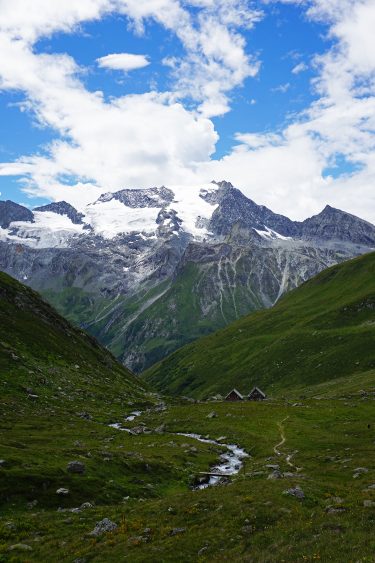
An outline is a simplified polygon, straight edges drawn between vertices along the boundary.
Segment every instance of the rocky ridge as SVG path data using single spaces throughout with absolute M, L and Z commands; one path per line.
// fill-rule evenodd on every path
M 287 291 L 297 286 L 328 266 L 369 251 L 375 247 L 375 227 L 369 223 L 342 211 L 327 206 L 320 214 L 301 222 L 293 221 L 253 202 L 227 181 L 187 187 L 155 187 L 148 189 L 126 189 L 104 195 L 80 210 L 65 202 L 59 202 L 36 208 L 33 212 L 10 202 L 0 202 L 0 268 L 39 291 L 67 317 L 96 336 L 118 357 L 133 370 L 139 372 L 185 343 L 226 325 L 237 318 L 252 311 L 271 306 Z

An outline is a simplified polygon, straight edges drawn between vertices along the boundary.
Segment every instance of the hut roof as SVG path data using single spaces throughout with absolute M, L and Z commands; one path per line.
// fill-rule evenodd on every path
M 259 387 L 255 386 L 250 392 L 248 396 L 249 398 L 254 392 L 255 391 L 256 391 L 261 394 L 265 399 L 266 395 Z
M 232 393 L 234 393 L 240 397 L 242 399 L 244 398 L 242 394 L 236 389 L 235 388 L 231 390 L 225 398 L 229 397 Z

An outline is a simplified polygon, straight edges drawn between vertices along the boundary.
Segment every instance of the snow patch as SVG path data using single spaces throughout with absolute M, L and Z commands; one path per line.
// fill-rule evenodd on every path
M 265 227 L 266 231 L 256 229 L 254 228 L 255 231 L 262 237 L 268 239 L 272 239 L 289 240 L 293 240 L 291 239 L 293 238 L 284 236 L 271 229 L 267 227 Z
M 97 201 L 96 203 L 88 205 L 85 210 L 85 219 L 93 228 L 95 233 L 102 236 L 107 239 L 112 239 L 119 234 L 125 234 L 133 232 L 147 233 L 154 234 L 156 227 L 156 220 L 161 208 L 131 208 L 126 206 L 121 202 L 115 199 L 107 201 Z
M 197 238 L 202 238 L 210 234 L 208 230 L 202 226 L 196 226 L 199 218 L 202 225 L 202 219 L 208 221 L 210 220 L 218 204 L 211 204 L 204 200 L 200 195 L 210 191 L 210 192 L 218 190 L 212 184 L 194 185 L 193 186 L 179 185 L 167 186 L 175 195 L 174 199 L 168 207 L 167 210 L 174 210 L 182 221 L 181 229 Z
M 40 212 L 34 211 L 34 223 L 18 221 L 19 222 L 12 222 L 9 228 L 6 232 L 6 239 L 13 242 L 18 242 L 32 247 L 39 248 L 65 247 L 73 236 L 78 235 L 83 233 L 83 225 L 74 224 L 68 216 L 52 212 Z

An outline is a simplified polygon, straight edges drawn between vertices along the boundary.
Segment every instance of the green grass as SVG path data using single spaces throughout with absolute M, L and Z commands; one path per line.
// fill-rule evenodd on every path
M 286 561 L 374 561 L 373 527 L 375 523 L 375 508 L 364 507 L 364 500 L 375 500 L 375 490 L 365 490 L 375 482 L 374 429 L 374 400 L 375 384 L 365 388 L 366 393 L 339 394 L 329 399 L 305 399 L 294 407 L 282 401 L 263 403 L 208 403 L 170 406 L 166 412 L 145 414 L 140 418 L 151 430 L 164 421 L 166 433 L 132 436 L 87 423 L 65 427 L 59 419 L 60 439 L 45 426 L 15 457 L 39 480 L 29 479 L 28 488 L 3 503 L 0 521 L 0 553 L 4 561 L 14 554 L 14 561 L 72 561 L 78 557 L 90 561 L 248 561 L 263 562 Z M 198 432 L 213 437 L 224 436 L 246 448 L 251 454 L 240 474 L 229 484 L 201 491 L 189 491 L 190 475 L 206 469 L 218 455 L 217 449 L 186 438 L 171 435 L 178 431 Z M 119 525 L 116 531 L 96 539 L 88 535 L 98 521 L 107 516 Z M 69 476 L 64 469 L 65 462 L 72 457 L 86 460 L 87 472 L 82 476 Z M 278 463 L 282 472 L 290 471 L 293 476 L 269 481 L 267 463 Z M 94 507 L 78 514 L 56 511 L 58 506 L 68 508 L 87 501 L 95 503 Z M 21 426 L 13 421 L 12 442 L 18 442 L 30 428 L 31 421 Z M 299 484 L 306 495 L 303 501 L 283 494 L 284 490 Z M 26 554 L 6 551 L 16 543 L 25 543 L 33 549 Z M 280 440 L 281 420 L 286 438 L 279 458 L 272 449 Z M 61 500 L 53 493 L 56 485 L 70 488 L 72 494 Z M 301 468 L 299 473 L 286 465 L 286 454 L 293 452 L 293 464 Z M 40 482 L 54 479 L 53 470 L 59 476 L 50 489 L 44 490 Z M 354 470 L 363 466 L 369 470 L 354 480 Z M 78 432 L 84 445 L 78 447 L 72 444 Z M 343 512 L 327 513 L 328 506 L 344 508 Z M 186 453 L 188 443 L 197 448 L 196 454 Z M 185 533 L 170 535 L 174 528 L 185 528 Z M 218 418 L 208 419 L 207 415 L 214 408 Z M 27 502 L 38 500 L 37 505 L 27 509 Z M 12 491 L 17 479 L 5 488 Z M 12 471 L 8 468 L 1 470 L 2 476 Z M 104 461 L 101 452 L 104 448 L 108 461 Z M 14 446 L 6 443 L 5 452 Z M 86 458 L 88 449 L 93 457 Z M 16 472 L 16 458 L 12 470 Z
M 145 372 L 145 380 L 161 391 L 177 395 L 182 394 L 200 398 L 219 392 L 226 394 L 233 386 L 245 393 L 257 384 L 273 396 L 295 386 L 319 384 L 332 379 L 362 373 L 375 368 L 375 253 L 367 255 L 328 269 L 288 294 L 271 309 L 252 314 L 243 318 L 224 329 L 184 347 Z
M 359 370 L 309 386 L 301 377 L 293 388 L 283 390 L 277 397 L 263 403 L 187 402 L 166 399 L 166 411 L 154 408 L 163 400 L 146 388 L 94 340 L 67 323 L 31 291 L 7 276 L 0 275 L 0 461 L 0 535 L 0 562 L 111 562 L 250 561 L 256 563 L 318 561 L 374 563 L 375 488 L 368 488 L 375 483 L 375 370 Z M 250 454 L 239 474 L 233 477 L 229 484 L 198 491 L 190 489 L 197 477 L 216 462 L 222 448 L 180 436 L 175 432 L 193 432 L 216 439 L 224 436 L 226 443 L 237 443 Z M 114 532 L 95 538 L 89 535 L 97 521 L 108 517 L 119 526 Z M 343 331 L 358 327 L 346 308 L 343 323 L 331 307 L 328 315 L 336 331 L 341 321 Z M 134 436 L 107 426 L 116 421 L 134 429 L 143 424 L 147 432 Z M 85 463 L 84 475 L 69 474 L 67 464 L 74 459 Z M 285 495 L 283 491 L 298 484 L 305 493 L 304 501 Z M 271 480 L 269 464 L 278 464 L 284 477 Z M 130 423 L 123 420 L 136 407 L 144 413 Z M 364 285 L 351 293 L 357 299 L 369 294 Z M 282 435 L 286 436 L 278 456 L 274 449 Z M 60 487 L 70 489 L 66 498 L 55 494 Z M 70 512 L 88 501 L 92 506 L 81 511 Z M 310 307 L 318 314 L 318 295 Z M 10 547 L 21 544 L 31 547 L 28 551 Z M 370 321 L 360 308 L 361 323 Z M 357 467 L 367 468 L 354 479 Z M 81 417 L 83 411 L 91 415 L 89 420 Z M 313 314 L 306 322 L 318 322 Z M 173 536 L 175 528 L 185 529 Z M 214 409 L 216 418 L 207 417 Z

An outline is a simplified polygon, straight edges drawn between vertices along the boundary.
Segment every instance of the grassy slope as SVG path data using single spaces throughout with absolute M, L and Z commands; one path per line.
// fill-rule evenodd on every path
M 129 464 L 131 453 L 141 458 L 132 468 L 135 484 L 129 483 L 126 502 L 113 495 L 81 513 L 56 512 L 56 504 L 40 504 L 30 509 L 5 504 L 0 522 L 0 560 L 27 561 L 71 562 L 78 558 L 96 562 L 211 561 L 293 562 L 298 561 L 354 561 L 363 563 L 374 561 L 375 490 L 367 488 L 375 482 L 374 432 L 373 423 L 375 389 L 373 372 L 367 380 L 358 375 L 357 384 L 368 394 L 339 392 L 329 400 L 305 399 L 296 408 L 283 401 L 264 403 L 175 405 L 165 412 L 145 414 L 141 420 L 151 429 L 165 422 L 167 433 L 133 437 L 108 430 L 106 445 L 110 454 L 121 454 Z M 187 438 L 169 434 L 176 431 L 197 432 L 214 437 L 227 436 L 227 441 L 237 442 L 251 454 L 243 470 L 231 484 L 201 491 L 189 491 L 188 486 L 177 486 L 176 473 L 196 472 L 207 467 L 213 455 L 211 448 Z M 69 484 L 73 491 L 70 498 L 58 501 L 61 506 L 77 506 L 82 500 L 95 502 L 97 495 L 88 474 Z M 113 490 L 120 486 L 122 475 L 117 469 L 118 458 L 95 463 L 102 465 L 102 480 L 111 478 Z M 116 531 L 96 539 L 88 535 L 98 521 L 107 516 L 119 525 Z M 173 459 L 176 474 L 170 472 L 165 475 L 155 464 L 149 472 L 142 469 L 146 461 L 156 460 L 158 453 L 167 472 Z M 289 476 L 277 480 L 268 479 L 271 464 L 277 463 Z M 304 490 L 305 498 L 302 502 L 282 493 L 297 484 Z M 98 433 L 89 438 L 81 449 L 81 455 L 98 446 L 101 437 Z M 29 545 L 33 550 L 26 553 L 7 550 L 18 543 Z M 281 429 L 287 438 L 278 457 L 273 449 L 281 440 Z M 302 469 L 298 472 L 287 464 L 286 456 L 294 452 L 292 463 Z M 367 472 L 354 479 L 356 467 L 365 467 Z M 61 471 L 60 486 L 67 486 L 67 476 Z M 170 479 L 171 487 L 162 489 L 163 479 Z M 183 534 L 171 535 L 174 528 L 184 528 Z M 206 418 L 213 408 L 217 414 L 216 418 Z M 366 507 L 363 502 L 373 501 L 374 506 Z M 123 470 L 129 471 L 127 464 L 123 462 Z M 193 454 L 190 445 L 198 448 Z
M 335 378 L 363 372 L 375 367 L 375 252 L 328 269 L 288 294 L 274 308 L 242 318 L 225 329 L 182 348 L 146 372 L 145 379 L 160 390 L 170 393 L 203 397 L 216 392 L 225 393 L 234 386 L 246 393 L 254 385 L 259 385 L 271 394 L 282 393 L 285 388 L 316 384 Z
M 375 371 L 339 379 L 337 387 L 327 382 L 310 389 L 304 388 L 305 400 L 291 393 L 288 401 L 276 400 L 260 404 L 249 403 L 175 404 L 160 412 L 150 409 L 127 426 L 147 425 L 151 433 L 135 436 L 109 428 L 108 422 L 120 420 L 136 406 L 143 410 L 158 399 L 141 391 L 136 381 L 82 333 L 73 329 L 30 291 L 9 278 L 1 276 L 0 342 L 1 350 L 0 458 L 6 462 L 0 465 L 0 561 L 67 562 L 82 560 L 89 562 L 220 561 L 286 562 L 305 561 L 345 561 L 370 562 L 374 560 L 375 489 L 367 489 L 375 482 L 374 429 Z M 208 468 L 219 455 L 219 448 L 171 433 L 183 431 L 200 433 L 239 444 L 251 454 L 241 472 L 230 485 L 199 491 L 188 490 L 191 477 Z M 119 525 L 115 532 L 94 539 L 88 535 L 98 520 L 109 517 Z M 85 475 L 72 475 L 66 471 L 66 464 L 74 459 L 85 462 Z M 281 479 L 270 480 L 268 463 L 276 463 L 290 475 Z M 283 491 L 298 483 L 307 497 L 302 501 L 284 495 Z M 64 512 L 56 509 L 78 507 L 84 501 L 94 505 L 81 512 Z M 287 438 L 278 457 L 273 448 L 281 439 L 281 430 Z M 26 387 L 32 386 L 39 399 L 29 399 Z M 92 420 L 82 419 L 77 413 L 84 409 L 92 415 Z M 65 498 L 55 494 L 61 486 L 71 491 Z M 287 464 L 287 454 L 293 454 L 291 462 L 302 469 L 298 472 Z M 368 470 L 354 480 L 355 468 L 363 466 Z M 174 528 L 184 528 L 182 534 L 170 535 Z M 326 512 L 329 506 L 339 508 L 340 512 Z M 374 501 L 374 507 L 364 506 L 364 501 Z M 213 409 L 217 418 L 206 417 Z M 155 430 L 165 424 L 164 433 Z

